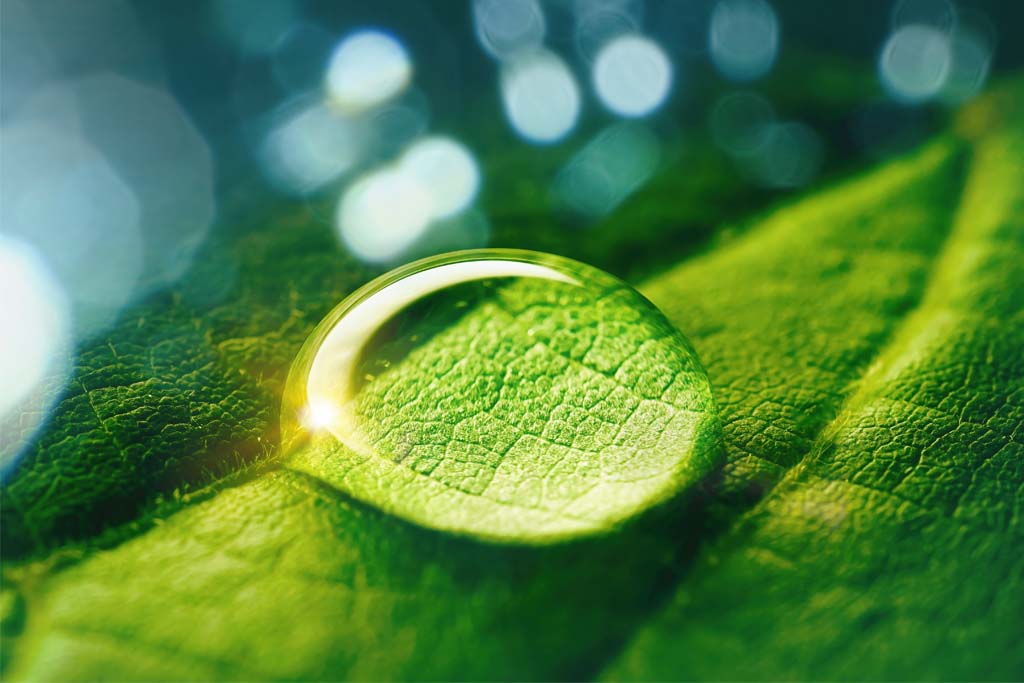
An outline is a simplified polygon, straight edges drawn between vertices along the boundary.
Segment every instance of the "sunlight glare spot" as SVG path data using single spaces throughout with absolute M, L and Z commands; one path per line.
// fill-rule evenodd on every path
M 0 472 L 7 468 L 45 419 L 66 380 L 68 355 L 71 344 L 70 309 L 62 289 L 33 249 L 26 243 L 0 234 L 0 289 L 4 294 L 4 306 L 0 308 L 0 327 L 4 332 L 0 337 L 0 384 L 4 389 L 0 394 Z
M 314 400 L 309 403 L 302 412 L 301 421 L 302 425 L 308 430 L 314 432 L 326 430 L 338 421 L 340 410 L 338 406 L 330 402 L 323 400 Z
M 3 153 L 0 157 L 0 224 L 5 232 L 31 244 L 45 259 L 75 305 L 75 332 L 84 338 L 107 327 L 135 294 L 143 268 L 143 237 L 140 231 L 140 208 L 137 197 L 99 151 L 82 138 L 67 131 L 45 125 L 16 123 L 0 130 L 3 141 Z

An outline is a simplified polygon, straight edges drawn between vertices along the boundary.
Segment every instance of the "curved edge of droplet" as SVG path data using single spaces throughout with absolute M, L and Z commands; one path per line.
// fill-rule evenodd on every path
M 676 501 L 686 499 L 719 465 L 723 452 L 719 417 L 716 412 L 709 412 L 695 424 L 694 447 L 687 458 L 679 458 L 676 469 L 664 476 L 660 486 L 648 492 L 632 506 L 623 506 L 615 518 L 600 521 L 568 518 L 551 511 L 508 506 L 447 487 L 396 463 L 380 458 L 361 456 L 335 440 L 321 450 L 315 441 L 293 453 L 285 464 L 285 468 L 314 478 L 343 495 L 402 521 L 430 531 L 494 545 L 539 547 L 598 539 L 620 533 Z M 521 522 L 519 529 L 492 522 L 495 510 L 513 509 Z M 459 508 L 463 515 L 456 519 L 431 512 L 430 505 Z M 407 492 L 411 495 L 389 496 L 383 490 Z M 343 458 L 336 457 L 340 448 L 346 452 Z M 343 461 L 344 467 L 333 467 Z
M 343 316 L 377 292 L 413 274 L 427 269 L 460 262 L 499 259 L 546 265 L 556 268 L 563 268 L 568 265 L 577 265 L 591 269 L 592 267 L 565 257 L 528 250 L 505 248 L 487 248 L 453 251 L 420 259 L 399 267 L 371 280 L 348 295 L 318 322 L 301 347 L 287 376 L 280 411 L 280 427 L 281 453 L 285 455 L 299 447 L 308 440 L 309 435 L 303 427 L 301 416 L 297 414 L 286 414 L 290 406 L 305 406 L 308 400 L 306 382 L 316 356 L 315 349 L 319 348 Z M 622 282 L 609 274 L 605 274 L 614 281 Z
M 320 321 L 301 349 L 286 381 L 282 407 L 304 405 L 306 398 L 306 379 L 318 348 L 342 316 L 381 289 L 421 270 L 456 262 L 497 258 L 544 264 L 557 268 L 580 267 L 600 274 L 612 282 L 629 288 L 658 314 L 668 329 L 674 330 L 678 342 L 688 350 L 702 375 L 708 402 L 706 411 L 691 411 L 695 416 L 693 446 L 688 456 L 677 459 L 674 468 L 662 476 L 660 485 L 651 487 L 631 505 L 622 506 L 618 516 L 600 521 L 570 519 L 545 509 L 523 516 L 523 533 L 509 533 L 506 526 L 490 524 L 488 508 L 502 507 L 496 501 L 484 499 L 445 486 L 395 462 L 354 452 L 331 436 L 313 436 L 301 426 L 299 416 L 281 415 L 283 467 L 317 479 L 343 495 L 422 528 L 482 542 L 504 545 L 539 546 L 559 544 L 615 534 L 689 493 L 716 470 L 725 454 L 720 416 L 706 368 L 687 337 L 651 301 L 631 285 L 610 274 L 570 258 L 527 250 L 494 248 L 457 251 L 420 259 L 398 268 L 368 282 L 345 298 Z M 424 504 L 451 505 L 455 500 L 464 511 L 463 521 L 442 523 Z M 380 489 L 401 489 L 431 493 L 425 501 L 415 497 L 379 495 Z M 336 458 L 337 449 L 345 449 L 345 458 Z M 506 529 L 497 534 L 495 528 Z

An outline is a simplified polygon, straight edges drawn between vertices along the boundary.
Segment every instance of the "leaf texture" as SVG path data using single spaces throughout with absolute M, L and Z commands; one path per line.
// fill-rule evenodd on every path
M 1024 672 L 1021 616 L 1024 612 L 1024 273 L 1024 189 L 1020 161 L 1024 156 L 1024 129 L 998 121 L 998 115 L 1020 117 L 1013 91 L 1002 93 L 1005 100 L 968 111 L 965 125 L 977 135 L 961 204 L 920 299 L 819 436 L 791 450 L 801 458 L 760 503 L 737 520 L 732 529 L 695 561 L 689 576 L 664 611 L 632 641 L 605 677 L 633 679 L 698 678 L 1016 679 Z
M 350 499 L 315 476 L 269 462 L 160 506 L 107 543 L 76 545 L 5 566 L 3 611 L 9 680 L 323 679 L 750 678 L 1018 678 L 1024 669 L 1018 649 L 1022 603 L 1022 351 L 1022 139 L 1019 89 L 1009 88 L 970 109 L 959 131 L 909 156 L 766 216 L 747 232 L 644 284 L 642 290 L 690 337 L 708 368 L 723 421 L 727 466 L 698 496 L 613 536 L 546 547 L 490 546 L 414 526 Z M 218 349 L 238 350 L 250 344 L 242 334 Z

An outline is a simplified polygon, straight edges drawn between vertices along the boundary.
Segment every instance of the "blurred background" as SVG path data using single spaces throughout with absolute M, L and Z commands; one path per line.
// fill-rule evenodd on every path
M 0 289 L 3 293 L 0 421 L 19 420 L 0 440 L 5 465 L 28 443 L 73 375 L 74 350 L 105 336 L 131 308 L 158 295 L 186 301 L 198 315 L 230 300 L 293 252 L 276 246 L 246 260 L 233 247 L 255 233 L 292 231 L 358 282 L 408 260 L 452 249 L 497 246 L 547 250 L 585 260 L 634 282 L 742 229 L 742 220 L 780 201 L 913 147 L 943 128 L 951 111 L 1024 62 L 1022 3 L 973 0 L 881 0 L 838 2 L 787 0 L 253 0 L 0 0 Z M 292 275 L 306 267 L 297 259 L 286 264 Z

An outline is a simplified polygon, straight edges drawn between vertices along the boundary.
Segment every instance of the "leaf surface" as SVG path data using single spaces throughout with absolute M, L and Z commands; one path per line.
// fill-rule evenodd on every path
M 490 546 L 415 526 L 351 500 L 316 476 L 269 463 L 160 507 L 106 545 L 73 546 L 5 567 L 5 635 L 11 637 L 10 680 L 193 679 L 583 678 L 597 675 L 613 654 L 607 678 L 1020 677 L 1021 529 L 1022 317 L 1022 205 L 1020 112 L 1001 120 L 1016 89 L 1004 101 L 981 103 L 964 117 L 966 142 L 952 135 L 863 176 L 773 212 L 744 234 L 644 284 L 643 291 L 690 337 L 709 371 L 723 421 L 727 466 L 704 494 L 613 536 L 547 547 Z M 247 348 L 244 334 L 220 348 Z M 952 634 L 933 628 L 934 623 L 957 624 Z
M 755 507 L 740 517 L 729 532 L 702 553 L 667 608 L 632 641 L 605 676 L 609 679 L 719 678 L 934 679 L 1018 679 L 1024 670 L 1024 651 L 1020 647 L 1024 609 L 1024 315 L 1024 197 L 1024 129 L 1020 126 L 1019 92 L 1010 90 L 966 112 L 961 126 L 976 139 L 963 196 L 919 302 L 903 320 L 824 429 L 815 438 L 800 442 L 787 435 L 793 466 Z M 755 444 L 749 457 L 773 459 L 773 444 Z

